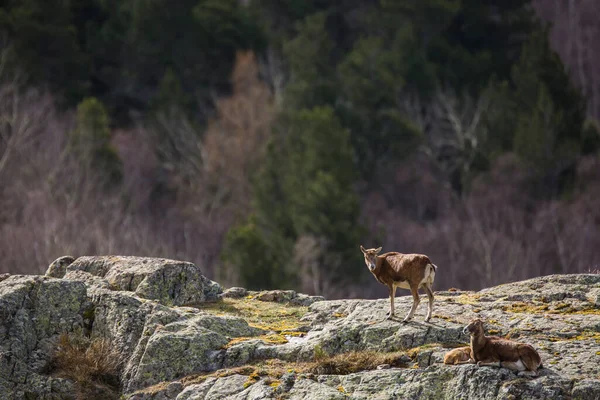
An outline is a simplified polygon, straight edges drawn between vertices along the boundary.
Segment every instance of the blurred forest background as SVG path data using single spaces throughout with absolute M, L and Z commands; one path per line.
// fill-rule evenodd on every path
M 64 255 L 116 254 L 164 257 L 196 262 L 208 276 L 227 286 L 238 285 L 250 288 L 289 288 L 330 297 L 380 297 L 384 290 L 366 270 L 358 244 L 387 251 L 426 253 L 440 267 L 435 287 L 471 289 L 552 273 L 597 272 L 600 263 L 600 3 L 594 0 L 115 0 L 0 0 L 0 272 L 41 273 L 54 258 Z

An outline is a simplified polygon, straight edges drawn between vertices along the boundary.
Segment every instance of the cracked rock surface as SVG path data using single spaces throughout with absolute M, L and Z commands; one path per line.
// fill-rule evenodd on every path
M 9 276 L 0 281 L 0 394 L 8 399 L 76 399 L 78 383 L 54 373 L 48 368 L 61 334 L 80 334 L 109 341 L 120 357 L 118 396 L 131 400 L 154 399 L 392 399 L 600 399 L 600 311 L 598 307 L 600 275 L 554 275 L 488 288 L 478 292 L 437 291 L 433 319 L 425 324 L 426 302 L 421 302 L 413 322 L 400 323 L 412 302 L 411 295 L 396 298 L 397 319 L 383 321 L 389 306 L 388 300 L 327 300 L 290 291 L 251 292 L 239 287 L 224 293 L 218 284 L 207 279 L 194 264 L 169 260 L 131 257 L 81 257 L 52 270 L 51 276 Z M 475 317 L 486 319 L 487 334 L 504 336 L 533 345 L 540 352 L 544 367 L 536 378 L 522 378 L 507 369 L 470 365 L 448 366 L 441 363 L 446 351 L 469 342 L 461 329 Z M 348 372 L 312 373 L 311 364 L 329 362 L 335 355 L 366 354 L 401 354 L 398 363 L 374 365 Z

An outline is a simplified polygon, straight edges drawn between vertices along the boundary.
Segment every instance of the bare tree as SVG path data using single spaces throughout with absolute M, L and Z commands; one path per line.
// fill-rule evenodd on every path
M 598 22 L 600 15 L 600 3 L 594 0 L 534 0 L 533 4 L 535 9 L 540 17 L 551 24 L 551 43 L 553 47 L 561 57 L 574 80 L 588 100 L 587 116 L 600 120 L 600 74 L 596 67 L 600 61 L 599 54 L 594 47 L 600 40 L 600 26 Z
M 444 92 L 440 91 L 436 95 L 431 103 L 425 106 L 415 97 L 407 98 L 402 102 L 404 110 L 425 135 L 425 143 L 421 149 L 447 176 L 458 174 L 462 180 L 461 185 L 469 179 L 475 158 L 485 144 L 487 137 L 487 130 L 483 118 L 490 106 L 489 96 L 484 93 L 477 100 L 467 95 L 460 97 L 449 91 Z
M 43 93 L 31 88 L 24 88 L 23 81 L 18 74 L 13 76 L 0 76 L 0 176 L 11 158 L 23 152 L 29 147 L 35 144 L 36 140 L 45 127 L 44 123 L 54 111 L 53 103 L 50 95 Z

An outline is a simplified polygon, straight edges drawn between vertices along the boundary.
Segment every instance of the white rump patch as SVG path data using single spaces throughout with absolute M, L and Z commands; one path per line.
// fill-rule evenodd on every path
M 514 363 L 515 367 L 520 371 L 525 371 L 527 369 L 523 363 L 521 359 L 520 359 Z

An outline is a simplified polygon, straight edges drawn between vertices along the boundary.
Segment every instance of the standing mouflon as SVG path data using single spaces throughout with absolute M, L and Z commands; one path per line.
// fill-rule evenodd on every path
M 410 289 L 413 296 L 413 304 L 408 315 L 404 318 L 403 323 L 411 320 L 420 301 L 418 290 L 420 288 L 424 288 L 428 296 L 429 302 L 429 308 L 425 321 L 429 321 L 432 314 L 434 298 L 432 288 L 437 268 L 426 255 L 418 254 L 404 254 L 396 252 L 390 252 L 378 255 L 382 248 L 372 249 L 365 249 L 361 244 L 360 248 L 364 256 L 365 262 L 370 271 L 379 282 L 387 286 L 389 290 L 390 304 L 390 311 L 387 318 L 392 319 L 394 315 L 394 299 L 396 288 Z

